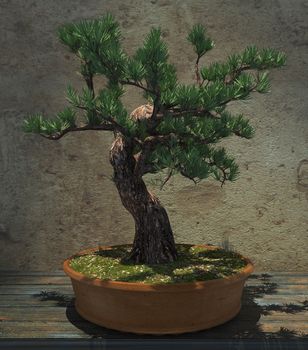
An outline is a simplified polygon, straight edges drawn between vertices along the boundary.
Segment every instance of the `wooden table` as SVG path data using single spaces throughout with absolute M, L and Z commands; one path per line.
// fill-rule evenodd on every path
M 243 296 L 242 310 L 236 318 L 225 324 L 209 330 L 179 335 L 165 336 L 137 335 L 130 333 L 120 332 L 97 326 L 81 318 L 74 308 L 74 298 L 70 280 L 61 272 L 48 273 L 44 272 L 24 272 L 0 271 L 0 349 L 7 349 L 122 349 L 207 349 L 303 349 L 308 350 L 308 274 L 278 272 L 253 274 L 246 283 Z

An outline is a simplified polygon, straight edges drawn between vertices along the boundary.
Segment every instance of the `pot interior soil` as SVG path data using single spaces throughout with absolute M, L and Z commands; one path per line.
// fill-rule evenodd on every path
M 108 280 L 126 282 L 135 282 L 149 284 L 161 284 L 184 283 L 217 279 L 226 277 L 238 273 L 247 265 L 247 261 L 240 254 L 212 246 L 203 246 L 184 244 L 176 244 L 176 248 L 178 253 L 178 260 L 163 264 L 136 264 L 128 262 L 125 258 L 132 249 L 131 244 L 113 246 L 108 249 L 99 249 L 90 253 L 78 255 L 71 258 L 70 267 L 74 270 L 81 273 L 87 277 Z

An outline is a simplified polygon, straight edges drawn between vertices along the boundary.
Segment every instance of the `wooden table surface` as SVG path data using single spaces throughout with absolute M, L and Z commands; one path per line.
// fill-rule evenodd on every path
M 223 325 L 207 330 L 179 335 L 163 336 L 140 335 L 115 331 L 95 325 L 83 319 L 76 311 L 74 305 L 74 297 L 70 279 L 61 272 L 48 273 L 44 272 L 24 272 L 0 271 L 0 348 L 10 349 L 9 344 L 15 344 L 14 349 L 24 342 L 30 344 L 29 349 L 34 347 L 34 343 L 46 342 L 43 348 L 52 348 L 50 344 L 58 344 L 54 349 L 60 349 L 60 344 L 66 344 L 66 348 L 77 349 L 77 343 L 80 348 L 103 349 L 110 348 L 137 349 L 137 343 L 144 344 L 139 349 L 150 349 L 163 348 L 160 344 L 168 344 L 168 349 L 172 348 L 172 343 L 177 344 L 173 349 L 182 349 L 181 345 L 190 343 L 188 349 L 197 349 L 192 343 L 201 345 L 204 350 L 204 344 L 213 344 L 208 349 L 218 349 L 219 344 L 225 344 L 221 349 L 236 349 L 253 348 L 262 349 L 260 345 L 276 344 L 278 349 L 308 349 L 308 274 L 275 272 L 267 273 L 256 273 L 250 276 L 245 287 L 242 302 L 242 309 L 236 318 Z M 244 346 L 239 348 L 231 346 L 240 343 Z M 117 348 L 115 344 L 123 344 Z

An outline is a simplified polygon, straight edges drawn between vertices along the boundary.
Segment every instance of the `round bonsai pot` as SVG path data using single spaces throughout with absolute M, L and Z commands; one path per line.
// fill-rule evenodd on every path
M 111 329 L 128 332 L 146 334 L 177 334 L 202 330 L 222 324 L 236 316 L 241 309 L 241 298 L 245 281 L 253 270 L 253 265 L 249 259 L 245 258 L 247 265 L 238 273 L 226 278 L 197 282 L 160 285 L 113 281 L 105 281 L 89 278 L 80 273 L 73 270 L 69 265 L 72 256 L 64 261 L 63 265 L 64 271 L 71 279 L 75 295 L 75 306 L 78 313 L 87 320 L 94 323 Z M 111 249 L 112 245 L 83 250 L 76 255 L 84 255 L 100 249 Z

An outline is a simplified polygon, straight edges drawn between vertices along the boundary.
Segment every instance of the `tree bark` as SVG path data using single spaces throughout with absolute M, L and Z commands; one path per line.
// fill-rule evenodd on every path
M 148 191 L 142 177 L 134 175 L 135 161 L 132 150 L 133 150 L 131 141 L 118 133 L 112 145 L 110 152 L 110 162 L 114 170 L 114 181 L 119 193 L 123 205 L 133 216 L 135 223 L 135 236 L 132 249 L 125 261 L 136 263 L 155 264 L 160 264 L 175 261 L 178 255 L 176 249 L 173 235 L 168 216 L 166 211 L 160 203 L 157 197 Z

